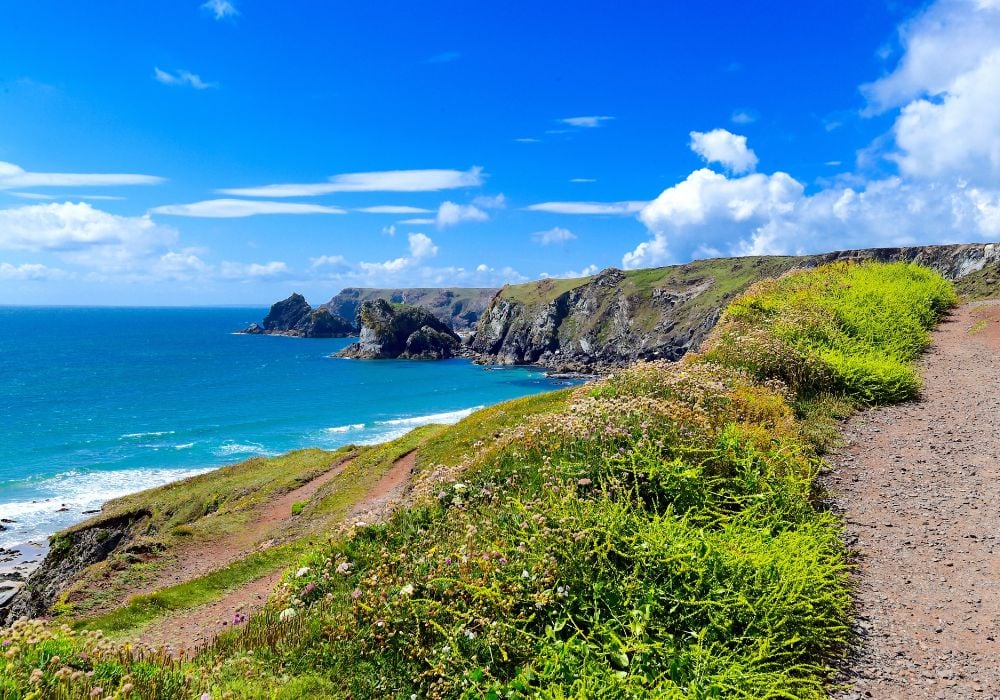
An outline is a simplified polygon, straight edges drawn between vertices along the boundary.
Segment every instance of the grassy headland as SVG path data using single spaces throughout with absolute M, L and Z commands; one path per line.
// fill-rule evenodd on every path
M 920 389 L 912 362 L 929 341 L 928 330 L 956 298 L 948 282 L 926 269 L 904 264 L 834 264 L 757 284 L 728 308 L 703 351 L 676 363 L 641 363 L 575 390 L 537 396 L 486 409 L 451 427 L 433 427 L 381 448 L 374 465 L 416 448 L 416 501 L 382 524 L 359 527 L 308 549 L 285 576 L 268 608 L 219 638 L 195 659 L 180 661 L 135 651 L 97 635 L 41 623 L 20 623 L 1 635 L 5 651 L 0 660 L 0 698 L 108 696 L 246 698 L 387 697 L 545 698 L 824 697 L 830 662 L 845 648 L 852 614 L 845 550 L 836 518 L 818 506 L 813 484 L 832 416 L 858 406 L 904 401 Z

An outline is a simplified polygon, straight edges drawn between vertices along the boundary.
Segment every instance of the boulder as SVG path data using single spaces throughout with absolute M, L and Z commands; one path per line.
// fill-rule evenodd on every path
M 413 333 L 407 338 L 404 351 L 399 355 L 399 359 L 446 359 L 452 357 L 459 343 L 452 334 L 443 333 L 425 325 Z

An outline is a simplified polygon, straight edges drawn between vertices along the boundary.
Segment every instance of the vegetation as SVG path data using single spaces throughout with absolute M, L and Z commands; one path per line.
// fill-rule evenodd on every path
M 904 400 L 920 386 L 910 363 L 927 341 L 927 330 L 955 298 L 950 286 L 934 274 L 910 265 L 835 264 L 756 285 L 727 310 L 703 353 L 676 363 L 642 363 L 572 391 L 520 400 L 481 412 L 452 427 L 432 426 L 361 455 L 349 468 L 377 470 L 412 449 L 417 449 L 416 501 L 383 524 L 359 526 L 307 552 L 285 576 L 268 608 L 220 637 L 193 660 L 172 661 L 122 648 L 100 637 L 33 623 L 19 624 L 1 638 L 0 698 L 101 696 L 245 698 L 377 697 L 556 698 L 822 698 L 830 661 L 845 647 L 851 615 L 846 558 L 835 517 L 816 506 L 813 481 L 832 420 L 854 406 Z
M 994 299 L 1000 297 L 1000 260 L 996 260 L 986 265 L 980 270 L 966 275 L 955 282 L 955 289 L 963 299 L 972 300 Z

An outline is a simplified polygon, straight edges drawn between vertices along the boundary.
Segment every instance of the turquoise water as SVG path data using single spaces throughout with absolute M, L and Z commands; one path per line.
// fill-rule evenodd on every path
M 79 520 L 105 500 L 258 455 L 274 455 L 305 446 L 327 448 L 388 440 L 424 423 L 456 421 L 479 407 L 557 387 L 557 382 L 530 368 L 488 370 L 464 360 L 428 362 L 338 360 L 327 357 L 351 341 L 233 335 L 232 331 L 263 317 L 265 309 L 0 308 L 0 517 L 16 520 L 0 536 L 0 547 L 43 539 L 58 529 Z

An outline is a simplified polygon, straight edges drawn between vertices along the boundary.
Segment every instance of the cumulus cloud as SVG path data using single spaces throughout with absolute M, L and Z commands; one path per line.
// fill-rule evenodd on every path
M 445 169 L 397 170 L 339 174 L 331 177 L 324 183 L 274 184 L 245 188 L 230 188 L 217 190 L 224 194 L 253 197 L 291 197 L 314 196 L 342 192 L 370 192 L 374 191 L 397 192 L 426 192 L 479 186 L 484 183 L 485 176 L 481 167 L 476 166 L 465 171 Z
M 30 263 L 15 265 L 3 261 L 0 265 L 0 281 L 30 281 L 60 279 L 64 278 L 68 275 L 65 271 L 58 268 L 53 268 L 42 264 Z
M 205 218 L 240 218 L 258 215 L 270 215 L 283 214 L 296 215 L 319 214 L 345 214 L 345 210 L 335 207 L 322 205 L 258 200 L 226 199 L 215 199 L 185 204 L 165 205 L 152 208 L 151 213 L 164 215 Z
M 430 237 L 422 233 L 413 233 L 408 235 L 408 242 L 411 256 L 416 260 L 419 260 L 436 256 L 439 248 L 435 245 Z
M 644 201 L 595 202 L 564 201 L 566 202 L 546 202 L 529 205 L 526 209 L 530 211 L 537 211 L 557 214 L 580 215 L 606 215 L 627 216 L 641 211 L 648 203 Z
M 892 132 L 897 150 L 888 156 L 898 163 L 901 174 L 922 178 L 956 177 L 982 184 L 1000 183 L 1000 3 L 983 0 L 939 0 L 899 29 L 903 53 L 891 74 L 861 88 L 869 101 L 869 114 L 900 108 Z
M 555 227 L 544 231 L 540 231 L 532 234 L 532 240 L 539 245 L 550 245 L 558 243 L 565 243 L 578 237 L 569 230 L 561 227 Z
M 622 266 L 631 269 L 718 255 L 802 254 L 838 249 L 956 242 L 1000 235 L 1000 192 L 947 182 L 911 181 L 895 176 L 854 186 L 833 186 L 808 195 L 802 184 L 784 172 L 731 177 L 703 168 L 664 192 L 640 213 L 640 220 L 649 228 L 650 238 L 623 255 Z
M 165 181 L 162 177 L 138 174 L 120 173 L 76 173 L 30 172 L 12 163 L 0 161 L 0 190 L 16 188 L 49 187 L 88 187 L 160 184 Z M 18 193 L 21 197 L 37 199 L 47 198 L 49 196 L 30 193 Z
M 581 128 L 595 128 L 601 126 L 605 123 L 614 119 L 612 116 L 579 116 L 577 117 L 572 117 L 559 119 L 558 122 L 571 126 Z
M 734 134 L 725 129 L 718 128 L 708 132 L 690 131 L 690 148 L 708 163 L 718 163 L 731 172 L 737 174 L 752 172 L 756 167 L 758 160 L 753 150 L 747 147 L 747 137 Z
M 230 0 L 209 0 L 200 6 L 203 10 L 213 15 L 215 20 L 221 20 L 238 16 L 240 13 L 233 2 Z
M 494 196 L 478 196 L 473 199 L 472 204 L 483 209 L 502 209 L 506 207 L 506 199 L 505 194 L 501 193 Z
M 198 75 L 186 70 L 178 70 L 174 72 L 165 71 L 155 66 L 153 76 L 156 81 L 169 86 L 183 86 L 190 87 L 197 90 L 202 90 L 217 87 L 216 84 L 203 81 Z
M 445 201 L 439 207 L 436 219 L 436 225 L 440 229 L 466 222 L 481 222 L 489 220 L 489 216 L 485 211 L 474 205 L 462 205 L 449 201 Z

